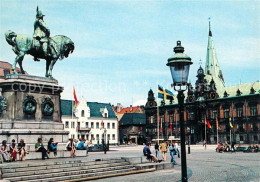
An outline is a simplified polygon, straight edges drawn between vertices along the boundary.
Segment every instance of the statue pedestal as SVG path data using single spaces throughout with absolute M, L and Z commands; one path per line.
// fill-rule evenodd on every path
M 50 138 L 54 138 L 55 142 L 64 143 L 68 141 L 68 131 L 64 131 L 64 126 L 61 121 L 60 93 L 63 91 L 63 87 L 59 86 L 57 80 L 47 78 L 28 75 L 10 74 L 0 83 L 0 87 L 2 91 L 2 96 L 5 100 L 7 104 L 7 108 L 5 111 L 0 105 L 0 141 L 5 140 L 10 144 L 12 139 L 14 138 L 18 143 L 20 139 L 24 139 L 26 144 L 35 144 L 40 136 L 45 144 Z M 3 99 L 1 103 L 4 103 Z

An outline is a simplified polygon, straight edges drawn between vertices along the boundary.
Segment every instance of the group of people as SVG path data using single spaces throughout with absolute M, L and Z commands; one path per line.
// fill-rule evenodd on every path
M 20 140 L 20 143 L 16 144 L 14 138 L 9 146 L 6 140 L 4 140 L 2 141 L 2 145 L 0 147 L 0 153 L 5 163 L 6 162 L 17 161 L 17 154 L 19 154 L 19 157 L 21 161 L 25 161 L 25 156 L 27 152 L 26 152 L 25 148 L 25 144 L 23 139 Z
M 25 155 L 30 153 L 25 148 L 25 143 L 23 139 L 22 138 L 18 144 L 16 144 L 14 138 L 11 143 L 11 144 L 8 145 L 6 140 L 2 140 L 2 145 L 0 145 L 0 154 L 2 157 L 4 162 L 18 161 L 17 160 L 17 154 L 19 154 L 19 158 L 21 161 L 25 161 Z M 47 158 L 49 159 L 48 153 L 53 152 L 55 157 L 56 155 L 57 157 L 58 142 L 55 142 L 53 138 L 50 138 L 47 145 L 47 149 L 45 148 L 43 143 L 42 138 L 38 138 L 37 142 L 35 145 L 35 151 L 37 152 L 41 152 L 42 154 L 42 160 L 44 160 Z M 70 151 L 71 157 L 75 157 L 75 150 L 86 150 L 86 155 L 88 155 L 88 143 L 87 141 L 83 139 L 79 139 L 79 143 L 78 141 L 73 139 L 69 139 L 69 141 L 66 146 L 66 150 Z
M 66 147 L 69 152 L 70 150 L 71 158 L 72 158 L 76 157 L 75 152 L 77 150 L 86 150 L 86 156 L 88 156 L 89 146 L 88 146 L 89 144 L 87 140 L 83 139 L 80 138 L 78 142 L 77 140 L 71 138 L 70 140 L 69 138 L 69 142 L 68 142 Z
M 257 144 L 252 146 L 250 144 L 249 147 L 248 146 L 247 151 L 244 152 L 250 152 L 255 153 L 259 151 L 259 148 Z
M 167 144 L 166 141 L 163 141 L 159 146 L 158 142 L 157 142 L 154 147 L 155 151 L 155 155 L 153 154 L 152 153 L 150 147 L 151 149 L 151 143 L 147 143 L 143 149 L 143 153 L 145 157 L 146 156 L 148 160 L 153 160 L 151 161 L 157 162 L 166 161 L 166 154 L 168 151 L 169 150 L 171 158 L 171 162 L 175 165 L 177 164 L 175 160 L 175 155 L 179 154 L 178 155 L 179 159 L 180 158 L 180 154 L 179 152 L 178 145 L 177 143 L 173 143 Z M 159 160 L 159 151 L 161 151 L 163 160 Z

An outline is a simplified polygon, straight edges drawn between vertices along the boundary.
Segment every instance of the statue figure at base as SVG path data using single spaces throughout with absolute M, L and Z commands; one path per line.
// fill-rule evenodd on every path
M 12 66 L 12 70 L 16 73 L 16 64 L 18 63 L 20 67 L 22 74 L 25 73 L 22 66 L 22 62 L 25 54 L 29 54 L 33 56 L 35 61 L 39 61 L 39 59 L 46 59 L 46 72 L 45 77 L 52 78 L 52 71 L 55 64 L 58 59 L 62 60 L 65 56 L 67 58 L 74 50 L 74 45 L 73 41 L 69 38 L 65 36 L 60 35 L 52 37 L 50 37 L 50 31 L 43 19 L 44 16 L 41 11 L 40 12 L 37 6 L 36 15 L 36 19 L 34 23 L 34 32 L 33 37 L 21 34 L 17 34 L 9 29 L 5 34 L 6 40 L 8 44 L 12 46 L 12 50 L 14 51 L 17 56 Z

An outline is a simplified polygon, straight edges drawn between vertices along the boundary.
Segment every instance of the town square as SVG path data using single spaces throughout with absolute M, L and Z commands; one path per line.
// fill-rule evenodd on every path
M 259 181 L 260 103 L 259 60 L 260 34 L 260 1 L 184 1 L 124 0 L 74 1 L 70 0 L 44 1 L 0 0 L 0 34 L 0 181 L 127 181 L 184 181 Z

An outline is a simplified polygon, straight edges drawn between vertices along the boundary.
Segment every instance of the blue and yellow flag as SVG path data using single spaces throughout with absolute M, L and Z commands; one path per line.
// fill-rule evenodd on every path
M 231 120 L 231 116 L 229 119 L 229 124 L 231 128 L 233 128 L 233 124 Z
M 158 86 L 158 98 L 162 98 L 164 100 L 168 99 L 169 100 L 173 100 L 173 98 L 174 94 L 170 91 L 166 89 L 159 85 Z

